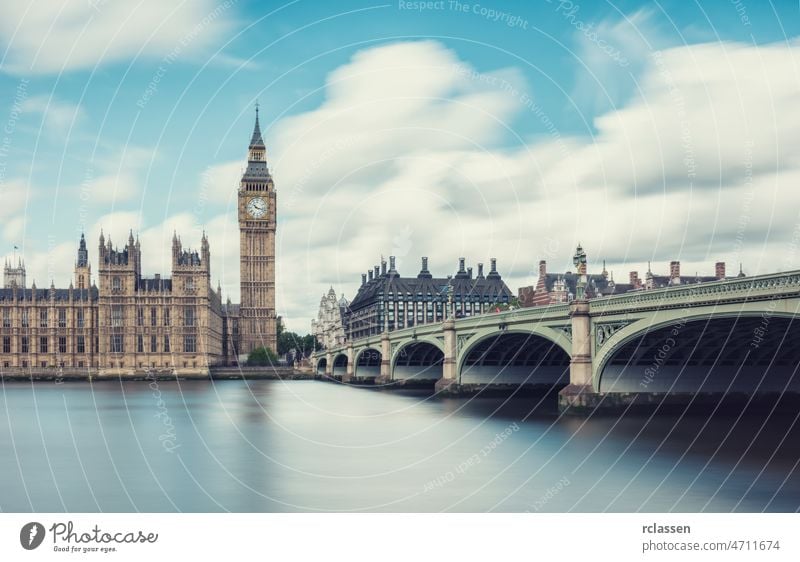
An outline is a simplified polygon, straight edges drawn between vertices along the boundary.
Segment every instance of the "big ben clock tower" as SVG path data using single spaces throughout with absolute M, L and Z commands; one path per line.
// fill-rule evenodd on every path
M 276 195 L 273 181 L 267 166 L 265 146 L 260 129 L 257 105 L 255 125 L 249 147 L 247 168 L 241 180 L 238 195 L 238 215 L 240 235 L 240 281 L 241 297 L 239 327 L 240 337 L 240 361 L 244 361 L 249 353 L 262 345 L 277 353 L 277 337 L 275 305 L 275 244 L 276 222 Z

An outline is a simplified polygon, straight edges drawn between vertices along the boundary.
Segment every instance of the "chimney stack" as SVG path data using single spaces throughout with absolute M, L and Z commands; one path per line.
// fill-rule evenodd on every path
M 484 277 L 483 268 L 484 264 L 482 263 L 478 263 L 478 270 L 477 279 L 483 279 Z
M 396 260 L 395 256 L 390 256 L 390 266 L 389 268 L 391 272 L 395 272 L 396 270 Z
M 387 265 L 385 260 L 383 258 L 381 261 L 381 274 L 384 275 L 385 275 L 387 271 L 386 266 Z
M 365 285 L 367 281 L 367 274 L 363 273 L 362 274 L 362 285 Z
M 376 265 L 374 267 L 374 277 L 376 280 L 379 276 L 379 267 L 380 266 Z
M 369 270 L 368 273 L 369 281 L 372 281 L 374 277 L 373 276 L 373 270 Z
M 467 270 L 468 276 L 471 280 L 472 279 L 473 273 L 473 269 L 472 267 L 468 267 Z
M 424 278 L 429 279 L 433 277 L 428 270 L 428 257 L 421 257 L 421 269 L 417 277 L 420 278 Z
M 496 266 L 497 262 L 496 258 L 491 258 L 490 261 L 490 271 L 487 277 L 489 279 L 500 279 L 500 276 L 497 270 Z
M 466 258 L 463 257 L 459 258 L 459 268 L 458 272 L 460 273 L 465 271 L 465 259 Z
M 725 262 L 716 262 L 715 267 L 715 275 L 716 279 L 724 279 L 726 276 L 726 266 Z
M 670 280 L 671 284 L 680 284 L 680 261 L 670 261 Z
M 546 261 L 544 260 L 540 260 L 539 263 L 539 277 L 545 278 L 546 274 Z

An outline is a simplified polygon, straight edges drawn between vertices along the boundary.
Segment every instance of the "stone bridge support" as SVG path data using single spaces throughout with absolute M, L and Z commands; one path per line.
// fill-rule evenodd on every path
M 380 373 L 379 378 L 390 382 L 392 377 L 391 368 L 391 347 L 388 332 L 384 331 L 381 336 L 381 354 Z
M 325 376 L 329 378 L 333 378 L 333 366 L 334 356 L 329 350 L 326 354 Z
M 353 379 L 354 371 L 354 352 L 352 343 L 348 342 L 345 354 L 347 358 L 346 372 L 343 378 L 343 382 L 347 383 Z
M 458 367 L 455 323 L 452 318 L 447 320 L 443 323 L 444 347 L 444 357 L 442 371 L 442 378 L 435 383 L 435 392 L 453 393 L 458 391 L 458 375 L 457 371 Z
M 572 348 L 570 366 L 570 384 L 559 392 L 559 408 L 564 410 L 574 406 L 583 406 L 587 397 L 596 395 L 597 390 L 593 387 L 591 324 L 589 302 L 585 300 L 576 300 L 571 303 L 570 308 L 572 339 Z

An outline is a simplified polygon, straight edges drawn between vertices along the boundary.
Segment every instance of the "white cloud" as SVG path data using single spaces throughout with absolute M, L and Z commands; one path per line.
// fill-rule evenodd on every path
M 162 57 L 173 54 L 178 59 L 209 51 L 226 31 L 231 29 L 235 2 L 218 3 L 208 0 L 174 3 L 157 0 L 144 0 L 133 2 L 111 2 L 104 0 L 81 2 L 50 0 L 31 2 L 4 2 L 0 4 L 0 39 L 7 49 L 7 56 L 3 70 L 18 74 L 59 72 L 63 70 L 90 69 L 97 65 L 131 59 L 139 56 Z
M 59 139 L 62 138 L 62 133 L 71 129 L 80 119 L 84 117 L 84 113 L 80 107 L 72 103 L 63 101 L 47 95 L 38 95 L 26 99 L 22 104 L 22 108 L 23 112 L 29 112 L 41 114 L 43 122 L 43 130 L 49 133 L 57 133 Z
M 384 255 L 397 254 L 401 274 L 414 275 L 419 269 L 419 256 L 428 255 L 434 274 L 453 273 L 458 256 L 466 256 L 471 266 L 497 256 L 499 268 L 512 290 L 534 281 L 537 261 L 546 258 L 551 271 L 569 270 L 575 244 L 582 241 L 595 270 L 604 257 L 620 282 L 631 269 L 643 272 L 649 259 L 660 272 L 672 258 L 682 260 L 684 273 L 710 274 L 717 259 L 727 261 L 731 273 L 742 260 L 748 274 L 800 266 L 790 233 L 798 222 L 800 158 L 797 45 L 706 44 L 668 49 L 642 65 L 640 94 L 626 104 L 595 119 L 597 135 L 540 139 L 511 149 L 505 141 L 515 136 L 509 124 L 541 119 L 503 85 L 514 84 L 518 91 L 528 91 L 519 72 L 508 68 L 481 75 L 437 42 L 423 41 L 367 49 L 328 76 L 325 101 L 316 109 L 283 120 L 265 134 L 278 190 L 279 212 L 277 290 L 278 309 L 293 330 L 306 331 L 320 295 L 331 285 L 351 298 L 363 273 Z M 225 295 L 238 300 L 238 241 L 234 197 L 243 162 L 231 162 L 206 170 L 210 217 L 205 222 L 212 251 L 212 280 L 221 279 Z M 129 227 L 140 231 L 147 272 L 169 273 L 169 248 L 174 228 L 188 245 L 198 247 L 202 225 L 191 211 L 169 217 L 160 224 L 139 224 L 139 213 L 113 213 L 99 221 L 118 244 L 126 241 Z
M 643 273 L 649 259 L 660 272 L 672 258 L 682 260 L 685 273 L 712 274 L 715 260 L 727 261 L 731 272 L 742 259 L 749 274 L 800 265 L 800 258 L 786 259 L 791 229 L 798 223 L 796 185 L 800 175 L 800 155 L 797 45 L 704 44 L 663 50 L 659 58 L 641 59 L 640 93 L 625 105 L 596 119 L 597 135 L 532 142 L 518 149 L 500 148 L 507 123 L 538 118 L 489 75 L 524 84 L 512 68 L 478 76 L 452 52 L 433 42 L 416 42 L 366 50 L 327 78 L 326 101 L 317 109 L 282 121 L 268 133 L 283 222 L 279 231 L 278 304 L 293 329 L 305 330 L 317 299 L 330 285 L 352 297 L 363 272 L 379 261 L 380 254 L 398 254 L 401 274 L 416 274 L 420 256 L 429 255 L 434 273 L 453 273 L 458 256 L 466 256 L 473 266 L 494 256 L 512 290 L 535 281 L 536 262 L 547 258 L 553 271 L 569 269 L 575 243 L 582 242 L 596 268 L 605 256 L 621 282 L 633 268 Z

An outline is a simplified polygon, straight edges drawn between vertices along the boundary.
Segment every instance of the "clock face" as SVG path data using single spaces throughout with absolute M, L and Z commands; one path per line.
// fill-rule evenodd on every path
M 246 205 L 246 210 L 249 215 L 255 219 L 259 219 L 265 216 L 267 212 L 267 204 L 265 200 L 259 197 L 256 197 L 249 200 Z

